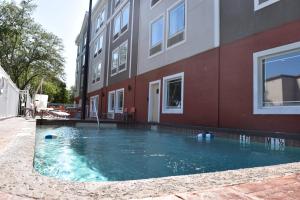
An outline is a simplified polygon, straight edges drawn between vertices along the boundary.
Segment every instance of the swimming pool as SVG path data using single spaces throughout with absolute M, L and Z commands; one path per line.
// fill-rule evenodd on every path
M 300 148 L 290 146 L 288 140 L 276 138 L 219 133 L 215 133 L 213 138 L 207 138 L 199 137 L 195 134 L 170 131 L 162 129 L 157 130 L 134 128 L 88 128 L 41 126 L 37 128 L 34 167 L 40 174 L 65 180 L 76 181 L 122 181 L 195 174 L 261 166 L 266 166 L 300 161 Z M 45 140 L 45 135 L 56 134 L 59 138 L 52 140 Z M 298 142 L 291 142 L 294 144 Z

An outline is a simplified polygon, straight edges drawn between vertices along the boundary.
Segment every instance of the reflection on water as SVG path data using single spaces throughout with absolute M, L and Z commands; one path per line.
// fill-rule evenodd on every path
M 171 133 L 166 130 L 126 129 L 86 129 L 67 127 L 41 127 L 37 129 L 35 160 L 35 169 L 41 174 L 67 180 L 82 181 L 102 181 L 131 180 L 160 177 L 192 174 L 227 170 L 251 167 L 279 164 L 300 161 L 300 148 L 289 147 L 290 140 L 271 138 L 234 134 L 214 133 L 214 138 L 199 138 L 197 134 Z M 54 133 L 59 136 L 57 140 L 45 140 L 44 135 Z M 298 142 L 292 141 L 293 145 Z

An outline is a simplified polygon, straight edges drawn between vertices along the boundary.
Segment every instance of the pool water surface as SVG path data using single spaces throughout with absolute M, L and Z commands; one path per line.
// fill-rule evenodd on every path
M 93 128 L 59 127 L 44 126 L 37 127 L 34 167 L 40 174 L 65 180 L 76 181 L 122 181 L 195 174 L 254 167 L 288 163 L 300 161 L 300 148 L 296 147 L 289 147 L 284 139 L 268 138 L 253 139 L 249 136 L 243 135 L 239 135 L 234 138 L 225 137 L 221 134 L 215 134 L 215 138 L 205 139 L 194 134 L 172 132 L 165 130 L 157 130 L 126 128 L 103 128 L 99 129 Z M 45 140 L 45 136 L 50 134 L 56 134 L 58 137 L 52 140 Z

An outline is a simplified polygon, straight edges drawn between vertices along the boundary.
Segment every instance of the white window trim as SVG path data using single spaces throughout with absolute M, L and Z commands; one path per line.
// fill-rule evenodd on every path
M 293 43 L 286 45 L 270 49 L 254 53 L 253 56 L 253 114 L 256 115 L 276 114 L 283 115 L 296 114 L 300 114 L 300 106 L 282 106 L 264 107 L 263 104 L 263 90 L 262 69 L 261 64 L 262 58 L 269 56 L 287 52 L 287 51 L 300 50 L 300 42 L 295 42 L 297 43 Z
M 112 51 L 111 62 L 111 69 L 110 71 L 111 77 L 116 75 L 127 70 L 128 64 L 128 40 L 127 40 L 121 44 Z M 119 70 L 120 64 L 120 47 L 125 44 L 127 43 L 127 54 L 126 59 L 125 68 L 121 70 Z M 112 74 L 111 72 L 113 68 L 112 69 L 113 63 L 113 53 L 116 52 L 118 53 L 118 64 L 116 73 L 114 73 Z
M 162 113 L 165 114 L 183 114 L 184 104 L 184 72 L 183 72 L 169 76 L 163 78 L 163 102 Z M 166 107 L 167 103 L 167 81 L 172 80 L 170 79 L 175 79 L 177 78 L 181 78 L 182 80 L 181 91 L 181 108 L 177 109 L 171 109 Z
M 167 18 L 166 27 L 165 36 L 166 46 L 166 50 L 169 50 L 185 43 L 187 39 L 187 16 L 188 18 L 187 11 L 187 0 L 180 0 L 178 1 L 172 5 L 167 9 Z M 167 42 L 169 38 L 169 22 L 170 24 L 169 14 L 170 10 L 171 10 L 177 6 L 184 1 L 185 7 L 185 27 L 183 33 L 184 31 L 184 40 L 181 41 L 169 47 L 168 48 Z M 173 37 L 181 33 L 183 32 L 179 32 L 174 35 L 173 36 Z
M 115 99 L 116 101 L 116 96 L 115 89 L 114 91 L 110 91 L 108 94 L 108 113 L 115 113 L 116 103 Z M 114 106 L 113 110 L 109 109 L 111 108 L 111 94 L 114 94 Z
M 149 42 L 148 59 L 151 58 L 152 58 L 163 53 L 165 48 L 165 14 L 163 14 L 155 18 L 151 21 L 150 20 L 149 27 Z M 161 17 L 163 21 L 163 28 L 162 43 L 161 42 L 162 46 L 162 50 L 161 51 L 156 53 L 152 55 L 150 55 L 150 51 L 152 47 L 152 24 L 156 22 L 156 21 L 160 19 Z
M 263 3 L 259 3 L 259 0 L 254 0 L 254 10 L 257 11 L 261 9 L 271 5 L 275 3 L 281 1 L 279 0 L 269 0 Z
M 152 0 L 149 0 L 150 4 L 150 8 L 151 10 L 157 6 L 159 4 L 161 4 L 159 3 L 163 1 L 161 0 L 160 0 L 153 5 L 152 4 Z
M 123 87 L 122 89 L 119 89 L 115 91 L 115 113 L 119 113 L 122 114 L 124 110 L 124 101 L 125 97 L 124 99 L 125 95 L 125 91 Z M 118 105 L 119 97 L 118 92 L 119 92 L 122 91 L 123 93 L 123 106 L 121 110 L 118 109 Z
M 113 31 L 113 39 L 114 37 L 117 33 L 118 35 L 119 36 L 114 39 L 113 40 L 113 43 L 117 40 L 128 31 L 130 22 L 130 3 L 128 3 L 120 9 L 119 13 L 115 16 L 113 21 L 115 25 L 115 19 L 120 16 L 120 28 L 119 32 L 115 33 L 114 34 L 114 30 Z M 123 33 L 122 30 L 123 26 L 124 28 L 123 23 L 123 11 L 127 6 L 129 9 L 129 18 L 127 26 L 127 28 Z M 114 27 L 113 25 L 113 30 L 114 28 Z

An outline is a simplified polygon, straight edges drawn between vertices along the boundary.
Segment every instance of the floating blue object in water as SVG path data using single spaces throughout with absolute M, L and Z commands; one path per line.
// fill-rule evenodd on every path
M 209 141 L 214 138 L 214 134 L 209 132 L 202 132 L 197 135 L 198 140 L 204 140 Z
M 45 139 L 56 139 L 57 137 L 57 135 L 47 135 L 46 134 Z

